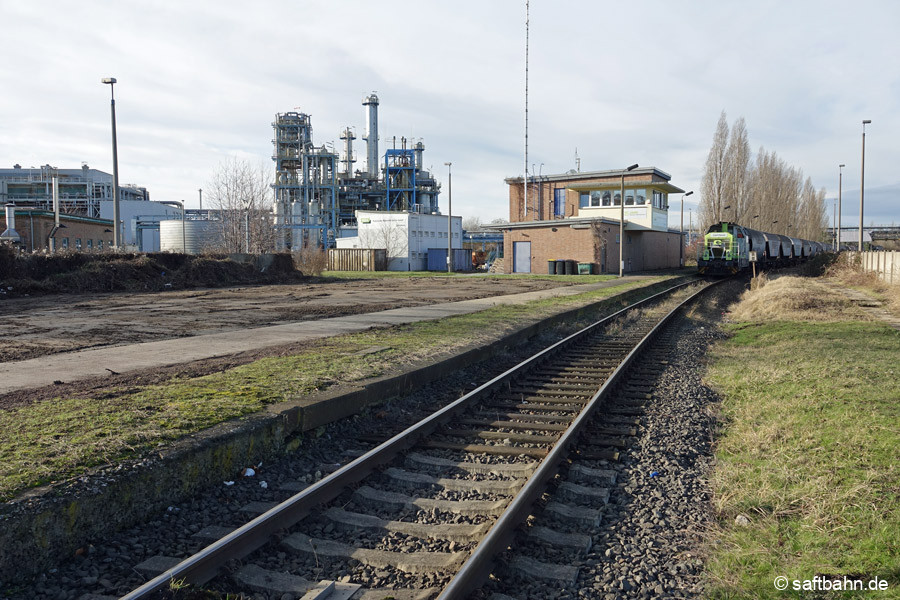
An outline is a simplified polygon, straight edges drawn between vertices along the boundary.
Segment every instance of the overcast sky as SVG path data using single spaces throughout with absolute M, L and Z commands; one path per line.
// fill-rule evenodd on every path
M 217 164 L 235 156 L 271 167 L 274 114 L 295 110 L 311 114 L 315 144 L 339 143 L 339 133 L 347 124 L 356 128 L 357 169 L 365 165 L 363 96 L 375 90 L 380 98 L 381 154 L 394 136 L 424 139 L 425 160 L 446 183 L 446 161 L 453 162 L 453 213 L 490 219 L 508 216 L 508 192 L 503 178 L 523 174 L 525 7 L 519 0 L 393 1 L 105 1 L 0 0 L 0 75 L 0 165 L 79 167 L 82 163 L 111 172 L 109 89 L 100 78 L 116 77 L 120 180 L 147 187 L 153 200 L 184 200 L 195 207 Z M 754 152 L 762 145 L 802 171 L 831 198 L 837 196 L 839 163 L 845 163 L 843 223 L 858 224 L 862 119 L 871 119 L 866 138 L 866 224 L 900 222 L 900 33 L 900 4 L 895 1 L 654 1 L 618 2 L 531 0 L 529 163 L 546 175 L 575 168 L 576 147 L 583 171 L 613 169 L 636 163 L 668 171 L 677 187 L 696 191 L 685 207 L 696 207 L 703 167 L 721 110 L 731 122 L 744 116 Z M 677 226 L 679 197 L 673 198 L 670 224 Z

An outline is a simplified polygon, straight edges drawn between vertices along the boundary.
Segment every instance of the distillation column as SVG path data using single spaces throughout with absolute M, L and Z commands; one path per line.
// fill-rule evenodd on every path
M 367 127 L 366 134 L 364 138 L 367 143 L 367 171 L 370 178 L 377 179 L 379 174 L 379 168 L 378 159 L 379 155 L 378 148 L 378 116 L 377 114 L 379 102 L 377 95 L 373 93 L 363 99 L 362 105 L 367 107 Z
M 352 143 L 356 138 L 349 126 L 340 134 L 340 139 L 344 141 L 344 158 L 340 161 L 342 166 L 341 173 L 344 177 L 348 178 L 352 177 L 352 171 L 353 163 L 356 162 L 353 156 Z

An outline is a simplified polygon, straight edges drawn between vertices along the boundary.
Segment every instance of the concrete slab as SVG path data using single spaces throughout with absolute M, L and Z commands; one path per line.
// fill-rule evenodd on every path
M 149 578 L 153 578 L 167 571 L 180 563 L 183 559 L 167 556 L 157 555 L 147 559 L 135 566 L 134 570 Z
M 527 557 L 517 556 L 510 563 L 510 568 L 514 571 L 527 576 L 545 579 L 549 579 L 562 582 L 568 585 L 574 585 L 577 581 L 579 571 L 578 567 L 543 562 Z
M 295 533 L 283 539 L 282 544 L 294 551 L 346 559 L 353 558 L 360 562 L 376 568 L 393 567 L 408 573 L 455 572 L 469 553 L 463 552 L 447 553 L 435 552 L 401 553 L 372 549 L 358 548 L 330 540 L 309 537 L 300 533 Z
M 522 482 L 518 480 L 489 480 L 477 481 L 462 479 L 438 478 L 423 474 L 411 472 L 395 468 L 388 468 L 384 473 L 396 483 L 411 490 L 422 488 L 436 487 L 447 490 L 472 492 L 484 494 L 497 494 L 512 495 L 522 487 Z
M 540 299 L 569 296 L 650 278 L 650 276 L 629 276 L 621 279 L 489 298 L 437 304 L 429 306 L 392 309 L 373 313 L 299 322 L 134 344 L 99 348 L 49 355 L 28 360 L 0 363 L 0 395 L 19 390 L 46 386 L 58 381 L 65 383 L 117 373 L 168 366 L 282 345 L 365 330 L 375 327 L 430 320 L 480 311 L 501 304 L 519 304 Z
M 246 513 L 257 516 L 264 513 L 278 505 L 278 502 L 258 501 L 253 501 L 240 508 L 240 511 Z
M 408 454 L 406 458 L 406 464 L 412 468 L 425 469 L 434 472 L 451 472 L 455 469 L 463 470 L 473 474 L 498 475 L 513 478 L 528 478 L 536 468 L 539 462 L 521 462 L 509 464 L 500 464 L 465 462 L 460 462 L 413 452 Z
M 599 526 L 602 515 L 602 511 L 584 507 L 571 505 L 550 501 L 543 509 L 561 521 L 580 527 L 595 528 Z
M 213 525 L 205 527 L 190 537 L 197 539 L 210 542 L 219 540 L 234 531 L 234 528 Z
M 607 504 L 609 500 L 609 489 L 600 487 L 588 486 L 581 485 L 566 481 L 561 483 L 557 490 L 557 494 L 564 500 L 580 504 L 597 507 Z
M 615 471 L 603 469 L 596 469 L 576 463 L 569 469 L 568 478 L 575 482 L 584 484 L 605 485 L 614 485 L 616 477 Z
M 250 590 L 280 597 L 286 594 L 304 594 L 315 586 L 316 584 L 304 578 L 286 573 L 282 573 L 265 569 L 253 564 L 242 566 L 233 576 L 236 582 Z
M 357 584 L 341 583 L 324 580 L 317 584 L 304 595 L 300 600 L 349 600 L 357 591 L 361 589 L 361 585 Z
M 468 542 L 482 538 L 490 527 L 489 522 L 480 525 L 458 524 L 427 524 L 399 521 L 386 520 L 375 516 L 352 512 L 337 508 L 331 508 L 323 514 L 333 522 L 342 526 L 357 529 L 377 529 L 385 531 L 395 532 L 422 539 L 435 539 L 462 542 Z
M 399 509 L 412 507 L 427 511 L 439 510 L 440 511 L 469 516 L 475 516 L 485 514 L 499 516 L 508 504 L 508 500 L 494 501 L 468 500 L 464 501 L 455 501 L 413 497 L 397 493 L 377 490 L 368 486 L 362 486 L 353 493 L 356 499 L 371 506 L 376 506 L 380 507 L 393 506 Z
M 548 545 L 569 548 L 576 550 L 581 555 L 588 553 L 592 545 L 592 540 L 591 536 L 585 534 L 560 532 L 543 526 L 532 526 L 527 531 L 528 538 L 540 541 Z
M 437 597 L 441 590 L 438 588 L 426 588 L 418 590 L 406 589 L 372 588 L 370 589 L 363 588 L 356 593 L 351 600 L 384 600 L 388 599 L 399 600 L 431 600 Z

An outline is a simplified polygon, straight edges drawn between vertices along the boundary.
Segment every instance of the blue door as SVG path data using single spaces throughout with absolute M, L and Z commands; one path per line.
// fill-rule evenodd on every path
M 531 256 L 530 252 L 531 242 L 514 242 L 513 247 L 514 263 L 513 268 L 513 272 L 518 273 L 531 273 Z

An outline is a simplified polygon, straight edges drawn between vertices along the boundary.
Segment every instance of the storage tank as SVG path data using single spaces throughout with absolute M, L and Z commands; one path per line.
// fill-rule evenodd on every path
M 198 254 L 209 249 L 214 243 L 217 232 L 218 221 L 204 220 L 178 220 L 160 220 L 160 249 L 164 252 L 185 252 L 189 254 Z

